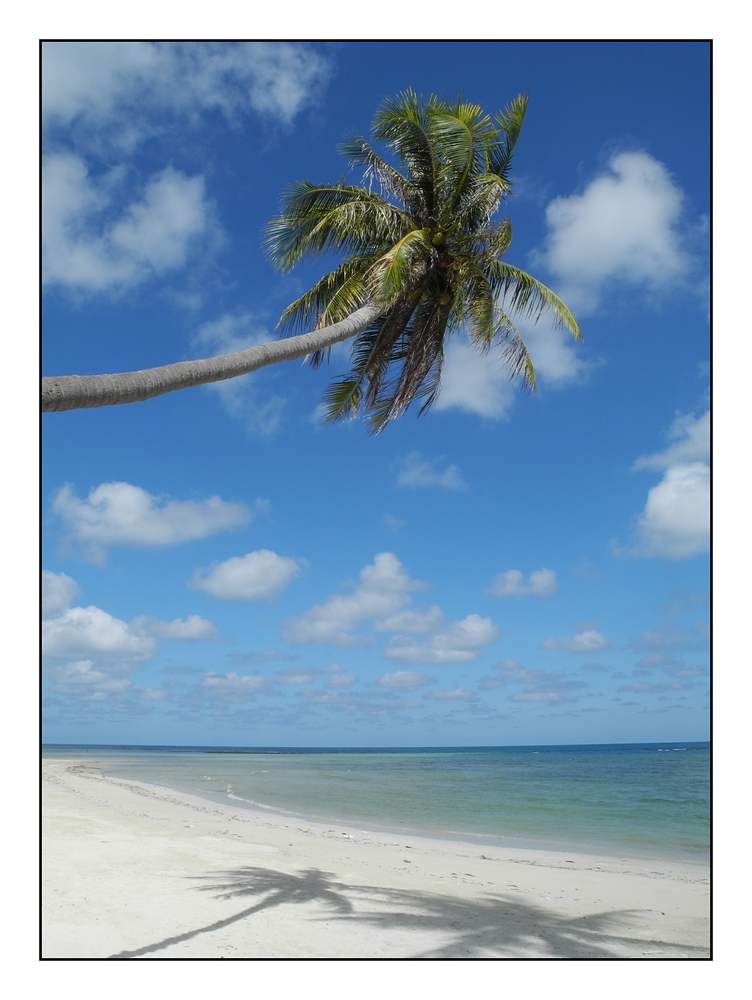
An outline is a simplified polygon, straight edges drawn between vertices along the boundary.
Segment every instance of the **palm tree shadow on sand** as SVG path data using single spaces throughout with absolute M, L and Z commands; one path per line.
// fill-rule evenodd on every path
M 628 932 L 638 922 L 640 910 L 611 911 L 579 918 L 568 918 L 500 894 L 471 899 L 419 891 L 347 884 L 335 881 L 333 874 L 312 868 L 294 874 L 247 866 L 212 876 L 201 877 L 200 891 L 210 892 L 220 899 L 251 898 L 258 901 L 230 917 L 131 951 L 125 951 L 110 957 L 118 959 L 135 958 L 154 954 L 169 947 L 224 928 L 264 910 L 286 904 L 318 903 L 333 911 L 333 918 L 361 926 L 409 932 L 423 931 L 447 938 L 446 943 L 407 957 L 428 959 L 449 958 L 621 958 L 626 957 L 707 958 L 707 949 L 632 936 Z

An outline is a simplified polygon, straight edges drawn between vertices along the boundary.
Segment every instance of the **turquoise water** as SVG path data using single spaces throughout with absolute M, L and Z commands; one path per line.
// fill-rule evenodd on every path
M 708 743 L 668 743 L 551 747 L 398 749 L 291 749 L 44 746 L 42 755 L 100 760 L 106 773 L 169 787 L 240 806 L 253 805 L 332 822 L 337 820 L 366 827 L 511 844 L 521 842 L 648 855 L 680 854 L 705 860 L 709 847 L 710 811 L 710 756 Z

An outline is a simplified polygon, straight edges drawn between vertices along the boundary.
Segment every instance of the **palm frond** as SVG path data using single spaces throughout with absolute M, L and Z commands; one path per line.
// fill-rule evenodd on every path
M 498 114 L 495 119 L 500 129 L 504 133 L 505 141 L 496 145 L 489 159 L 489 169 L 508 184 L 513 151 L 520 134 L 529 99 L 529 95 L 523 93 L 519 95 Z
M 546 308 L 552 313 L 555 327 L 565 326 L 577 340 L 582 340 L 582 334 L 575 318 L 559 297 L 542 283 L 525 272 L 503 261 L 495 261 L 489 269 L 489 280 L 494 291 L 501 296 L 502 302 L 508 300 L 510 309 L 536 322 Z
M 338 147 L 338 151 L 347 157 L 353 166 L 361 166 L 364 170 L 364 181 L 374 177 L 378 182 L 383 192 L 400 199 L 404 208 L 412 214 L 426 212 L 422 190 L 383 159 L 359 133 L 352 131 Z
M 415 277 L 417 263 L 433 252 L 430 236 L 426 229 L 415 229 L 396 243 L 372 265 L 366 277 L 367 285 L 370 297 L 374 303 L 388 305 L 394 302 L 412 289 L 411 277 Z

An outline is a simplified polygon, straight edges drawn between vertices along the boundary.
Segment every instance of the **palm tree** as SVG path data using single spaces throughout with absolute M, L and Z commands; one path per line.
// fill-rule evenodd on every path
M 425 101 L 410 91 L 384 102 L 373 120 L 372 139 L 384 143 L 403 169 L 390 165 L 361 135 L 351 134 L 340 148 L 354 166 L 363 168 L 369 187 L 296 183 L 285 194 L 281 214 L 267 225 L 266 246 L 273 264 L 285 272 L 304 258 L 331 251 L 344 255 L 340 264 L 285 310 L 279 324 L 289 331 L 314 326 L 314 330 L 234 354 L 117 375 L 71 376 L 43 380 L 45 411 L 131 402 L 192 385 L 231 378 L 275 362 L 307 356 L 318 366 L 334 343 L 354 337 L 351 372 L 334 383 L 327 392 L 327 419 L 344 419 L 364 410 L 377 433 L 419 398 L 422 412 L 438 397 L 446 337 L 464 328 L 482 352 L 497 344 L 511 377 L 520 379 L 531 392 L 535 387 L 535 372 L 529 352 L 510 315 L 537 320 L 545 309 L 578 339 L 582 337 L 575 319 L 557 296 L 539 281 L 503 260 L 512 240 L 510 219 L 494 220 L 501 204 L 511 192 L 510 165 L 528 101 L 522 94 L 492 118 L 478 106 L 459 101 L 450 104 L 432 95 Z

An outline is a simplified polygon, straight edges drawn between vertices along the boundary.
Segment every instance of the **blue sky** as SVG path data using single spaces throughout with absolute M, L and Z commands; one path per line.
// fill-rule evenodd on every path
M 507 259 L 537 275 L 566 299 L 584 330 L 580 346 L 541 323 L 527 334 L 540 383 L 533 399 L 511 386 L 493 357 L 480 358 L 459 338 L 449 344 L 442 394 L 433 410 L 418 420 L 412 412 L 373 438 L 361 422 L 324 426 L 318 409 L 327 383 L 347 370 L 346 345 L 317 373 L 293 361 L 217 386 L 191 389 L 133 405 L 45 415 L 43 483 L 45 614 L 44 737 L 47 741 L 267 745 L 490 745 L 705 739 L 708 734 L 707 646 L 709 49 L 705 43 L 392 43 L 175 45 L 62 43 L 46 48 L 44 68 L 44 374 L 91 373 L 135 369 L 232 350 L 272 338 L 281 310 L 328 268 L 326 260 L 279 276 L 263 257 L 261 238 L 286 183 L 304 179 L 333 182 L 349 170 L 335 146 L 351 126 L 366 134 L 380 101 L 403 90 L 464 96 L 493 113 L 523 90 L 531 97 L 515 160 L 515 194 L 507 206 L 516 233 Z

